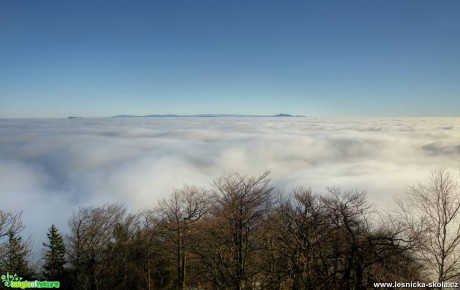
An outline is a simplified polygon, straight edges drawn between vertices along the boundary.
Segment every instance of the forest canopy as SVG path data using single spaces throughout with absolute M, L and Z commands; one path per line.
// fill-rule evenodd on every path
M 163 199 L 150 209 L 133 213 L 129 212 L 124 204 L 117 203 L 78 208 L 68 219 L 69 232 L 65 237 L 55 225 L 51 225 L 47 234 L 48 242 L 43 244 L 42 259 L 38 266 L 31 263 L 30 240 L 23 240 L 21 234 L 24 228 L 20 215 L 0 210 L 0 273 L 14 273 L 26 280 L 60 281 L 62 289 L 289 289 L 366 289 L 379 282 L 435 281 L 440 282 L 455 281 L 460 278 L 460 189 L 457 175 L 442 165 L 432 169 L 428 177 L 412 187 L 397 200 L 396 210 L 387 214 L 376 208 L 367 198 L 364 192 L 329 186 L 325 193 L 317 193 L 306 187 L 297 187 L 286 194 L 270 184 L 270 171 L 257 176 L 247 176 L 236 173 L 223 176 L 213 181 L 209 188 L 187 185 L 173 191 L 169 198 Z

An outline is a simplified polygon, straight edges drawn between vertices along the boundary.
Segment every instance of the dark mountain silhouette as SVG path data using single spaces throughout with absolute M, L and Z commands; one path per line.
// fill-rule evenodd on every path
M 118 115 L 112 117 L 114 118 L 122 118 L 143 117 L 172 117 L 176 118 L 185 117 L 212 117 L 210 118 L 219 117 L 306 117 L 302 115 L 293 115 L 281 113 L 280 114 L 274 115 L 256 115 L 234 114 L 201 114 L 189 115 L 167 114 L 154 114 L 141 116 L 133 115 Z

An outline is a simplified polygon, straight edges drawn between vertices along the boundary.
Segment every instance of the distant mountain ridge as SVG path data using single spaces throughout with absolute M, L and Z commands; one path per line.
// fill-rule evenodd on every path
M 256 115 L 234 114 L 200 114 L 190 115 L 168 114 L 156 114 L 139 116 L 135 115 L 120 115 L 112 116 L 112 118 L 122 118 L 143 117 L 212 117 L 210 118 L 219 117 L 306 117 L 303 115 L 295 115 L 280 113 L 281 114 L 273 115 Z

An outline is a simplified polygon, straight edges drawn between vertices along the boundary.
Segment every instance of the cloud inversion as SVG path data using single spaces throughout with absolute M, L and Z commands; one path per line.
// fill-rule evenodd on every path
M 270 169 L 274 184 L 285 190 L 298 185 L 308 186 L 320 192 L 326 186 L 335 185 L 367 191 L 371 201 L 384 207 L 390 204 L 394 195 L 404 193 L 406 187 L 425 177 L 430 166 L 442 162 L 449 162 L 456 166 L 460 160 L 460 118 L 138 118 L 116 119 L 95 119 L 0 120 L 0 209 L 17 212 L 23 210 L 23 221 L 37 240 L 42 240 L 48 227 L 54 223 L 64 230 L 72 211 L 80 206 L 97 205 L 117 201 L 124 202 L 133 210 L 154 206 L 158 198 L 167 197 L 172 189 L 185 183 L 205 186 L 224 173 L 258 174 Z

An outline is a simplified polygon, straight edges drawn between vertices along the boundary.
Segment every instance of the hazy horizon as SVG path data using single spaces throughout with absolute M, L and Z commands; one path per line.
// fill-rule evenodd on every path
M 460 118 L 458 115 L 338 115 L 319 115 L 295 114 L 283 112 L 282 113 L 264 114 L 255 114 L 225 113 L 206 113 L 188 114 L 164 113 L 160 113 L 141 115 L 121 114 L 106 116 L 95 116 L 91 117 L 87 116 L 76 116 L 72 115 L 60 117 L 0 117 L 0 120 L 49 120 L 72 119 L 95 119 L 126 118 L 151 118 L 212 118 L 244 118 L 249 117 L 266 118 L 277 117 L 274 115 L 283 114 L 288 114 L 287 118 L 301 118 L 324 119 L 328 118 L 337 119 L 343 118 L 348 119 L 361 118 L 365 119 L 367 118 L 372 119 L 403 118 L 409 119 L 414 118 Z M 218 115 L 216 116 L 201 116 L 203 115 Z

